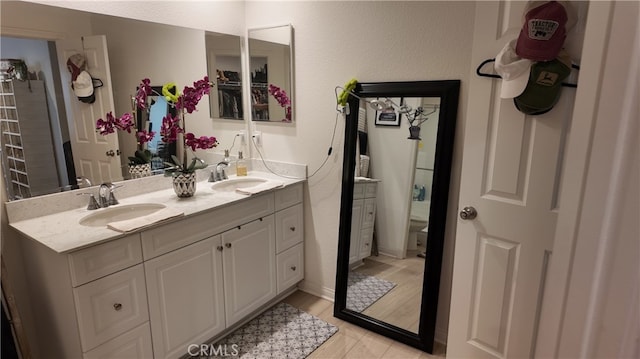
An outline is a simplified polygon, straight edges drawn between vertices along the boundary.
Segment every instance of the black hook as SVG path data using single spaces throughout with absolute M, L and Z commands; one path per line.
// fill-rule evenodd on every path
M 495 62 L 495 59 L 491 58 L 493 59 L 489 59 L 485 60 L 477 67 L 476 72 L 477 75 L 483 77 L 497 78 L 501 78 L 501 76 L 496 74 L 486 73 L 481 72 L 482 67 L 489 63 L 494 62 Z M 564 83 L 564 81 L 561 85 L 565 87 L 576 88 L 577 88 L 577 84 L 569 83 Z M 575 69 L 580 70 L 580 66 L 573 64 L 570 66 Z

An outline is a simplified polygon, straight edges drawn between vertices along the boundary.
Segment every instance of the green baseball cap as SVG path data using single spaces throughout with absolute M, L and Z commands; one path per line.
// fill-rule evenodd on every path
M 529 115 L 539 115 L 550 111 L 559 100 L 562 88 L 561 83 L 567 78 L 571 72 L 571 60 L 567 52 L 562 50 L 556 59 L 551 61 L 534 63 L 531 67 L 529 78 L 526 88 L 519 96 L 514 98 L 514 104 L 519 111 Z

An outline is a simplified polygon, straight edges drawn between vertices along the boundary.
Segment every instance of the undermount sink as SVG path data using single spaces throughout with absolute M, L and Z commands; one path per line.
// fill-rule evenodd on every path
M 138 203 L 140 204 L 117 205 L 103 209 L 99 209 L 94 212 L 83 217 L 79 222 L 80 225 L 95 227 L 102 227 L 107 226 L 108 223 L 130 219 L 141 217 L 154 213 L 162 209 L 166 208 L 166 206 L 162 204 L 152 203 Z
M 223 192 L 235 192 L 236 189 L 248 188 L 264 183 L 268 181 L 268 179 L 257 177 L 238 177 L 236 178 L 229 179 L 214 183 L 211 187 L 213 190 Z

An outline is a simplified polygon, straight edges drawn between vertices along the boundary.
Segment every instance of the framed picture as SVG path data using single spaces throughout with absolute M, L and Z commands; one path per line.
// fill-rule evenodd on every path
M 398 109 L 392 103 L 400 104 L 402 99 L 390 99 L 378 98 L 379 102 L 380 101 L 386 102 L 387 107 L 382 110 L 376 111 L 375 118 L 375 126 L 400 126 L 401 115 L 398 113 Z

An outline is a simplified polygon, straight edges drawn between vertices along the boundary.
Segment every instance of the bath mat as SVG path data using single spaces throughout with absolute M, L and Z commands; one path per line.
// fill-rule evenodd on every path
M 214 355 L 207 358 L 220 358 L 231 355 L 244 359 L 257 358 L 283 358 L 300 359 L 305 358 L 338 331 L 337 327 L 285 303 L 280 303 L 252 320 L 213 345 L 214 348 L 226 348 L 226 353 L 219 356 Z
M 349 274 L 347 286 L 347 291 L 346 308 L 352 310 L 359 312 L 363 311 L 379 299 L 397 285 L 392 282 L 375 277 L 352 271 Z

